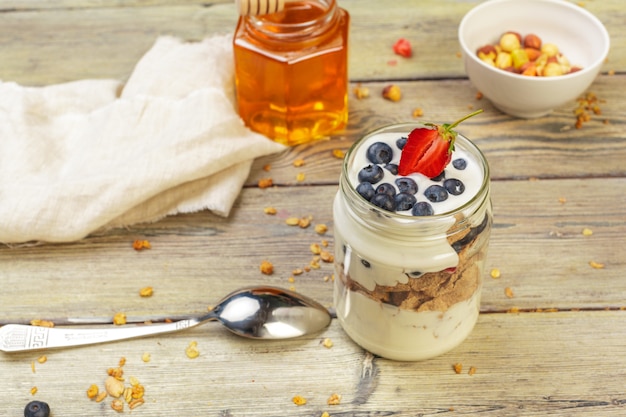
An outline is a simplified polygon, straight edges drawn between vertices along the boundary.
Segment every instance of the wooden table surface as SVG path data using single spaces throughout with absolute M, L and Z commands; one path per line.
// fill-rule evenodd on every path
M 331 263 L 294 277 L 291 271 L 311 263 L 310 243 L 333 242 L 331 201 L 337 189 L 341 160 L 333 156 L 333 149 L 345 150 L 362 134 L 384 124 L 413 120 L 413 109 L 423 108 L 423 119 L 448 123 L 474 107 L 486 110 L 459 129 L 484 151 L 491 167 L 494 222 L 487 269 L 500 269 L 500 278 L 485 277 L 481 314 L 474 332 L 461 346 L 442 356 L 424 362 L 402 363 L 372 357 L 346 337 L 336 320 L 323 332 L 291 341 L 261 342 L 240 339 L 214 323 L 170 335 L 64 350 L 0 355 L 0 414 L 17 417 L 32 398 L 49 402 L 55 417 L 114 415 L 109 399 L 97 404 L 85 396 L 90 384 L 103 385 L 107 370 L 126 357 L 125 376 L 135 376 L 145 387 L 145 404 L 125 414 L 142 416 L 320 416 L 326 411 L 331 416 L 626 416 L 626 163 L 626 50 L 625 9 L 622 0 L 588 0 L 580 3 L 604 22 L 612 37 L 611 52 L 601 74 L 589 90 L 601 100 L 602 113 L 576 129 L 573 101 L 540 119 L 519 120 L 500 113 L 486 99 L 480 100 L 465 75 L 455 34 L 462 15 L 479 1 L 399 0 L 386 3 L 382 11 L 379 0 L 343 0 L 340 4 L 351 13 L 350 78 L 354 86 L 361 82 L 372 95 L 359 101 L 351 94 L 349 128 L 334 137 L 256 161 L 245 187 L 228 219 L 206 212 L 170 217 L 158 222 L 95 235 L 73 243 L 0 247 L 0 323 L 28 323 L 34 319 L 52 320 L 58 327 L 76 317 L 107 323 L 116 312 L 125 312 L 131 321 L 174 319 L 204 311 L 229 291 L 254 283 L 290 287 L 332 306 Z M 126 79 L 139 59 L 162 33 L 196 41 L 216 33 L 233 33 L 237 17 L 231 1 L 177 0 L 3 0 L 0 4 L 0 79 L 35 86 L 88 78 Z M 327 224 L 329 231 L 322 237 L 312 229 L 286 226 L 286 217 L 312 217 L 312 224 Z M 390 46 L 401 36 L 411 40 L 416 54 L 410 60 L 394 56 Z M 405 96 L 399 103 L 382 100 L 382 87 L 396 82 Z M 136 252 L 131 246 L 135 239 L 149 239 L 153 249 Z M 273 275 L 262 275 L 258 267 L 266 259 L 276 267 Z M 196 340 L 200 357 L 188 359 L 184 349 Z M 276 187 L 260 190 L 257 181 L 271 176 Z M 139 288 L 153 286 L 153 297 L 139 298 Z M 333 393 L 341 396 L 340 405 L 326 404 Z M 274 217 L 263 213 L 267 205 L 279 209 Z M 294 405 L 293 396 L 305 397 L 306 405 Z M 464 366 L 459 375 L 452 368 L 457 362 Z M 304 159 L 305 166 L 294 167 L 296 159 Z

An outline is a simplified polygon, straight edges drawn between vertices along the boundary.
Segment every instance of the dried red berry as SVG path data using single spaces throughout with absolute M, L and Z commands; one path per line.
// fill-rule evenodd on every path
M 404 38 L 401 38 L 397 40 L 393 46 L 393 50 L 396 54 L 406 58 L 408 58 L 412 56 L 412 49 L 411 44 L 408 40 Z

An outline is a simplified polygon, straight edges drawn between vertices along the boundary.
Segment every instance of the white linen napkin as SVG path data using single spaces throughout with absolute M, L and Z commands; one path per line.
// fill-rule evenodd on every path
M 85 80 L 41 87 L 24 87 L 11 82 L 0 82 L 0 242 L 15 243 L 35 241 L 62 242 L 78 240 L 96 231 L 158 220 L 165 216 L 208 209 L 221 216 L 227 216 L 245 181 L 254 158 L 281 151 L 285 147 L 247 129 L 240 120 L 234 105 L 234 69 L 230 35 L 215 35 L 201 42 L 187 43 L 173 37 L 160 37 L 138 63 L 126 84 L 113 80 Z

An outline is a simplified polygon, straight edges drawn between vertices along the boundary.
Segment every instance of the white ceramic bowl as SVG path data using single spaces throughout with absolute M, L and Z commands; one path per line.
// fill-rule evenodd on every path
M 472 84 L 500 110 L 510 115 L 523 118 L 532 118 L 546 115 L 554 109 L 574 100 L 587 90 L 598 74 L 608 54 L 610 43 L 608 32 L 601 22 L 593 15 L 583 8 L 564 0 L 490 0 L 476 6 L 465 15 L 460 24 L 458 34 L 466 72 Z M 561 76 L 545 77 L 532 77 L 520 75 L 495 68 L 481 61 L 476 54 L 477 49 L 485 45 L 497 43 L 500 36 L 506 31 L 514 31 L 524 35 L 533 33 L 540 37 L 544 43 L 555 43 L 572 65 L 582 67 L 582 70 Z

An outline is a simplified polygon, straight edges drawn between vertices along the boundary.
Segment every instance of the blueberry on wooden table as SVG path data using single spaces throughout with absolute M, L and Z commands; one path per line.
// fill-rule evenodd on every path
M 26 406 L 24 410 L 24 417 L 49 417 L 50 413 L 50 409 L 48 404 L 42 401 L 30 401 Z

